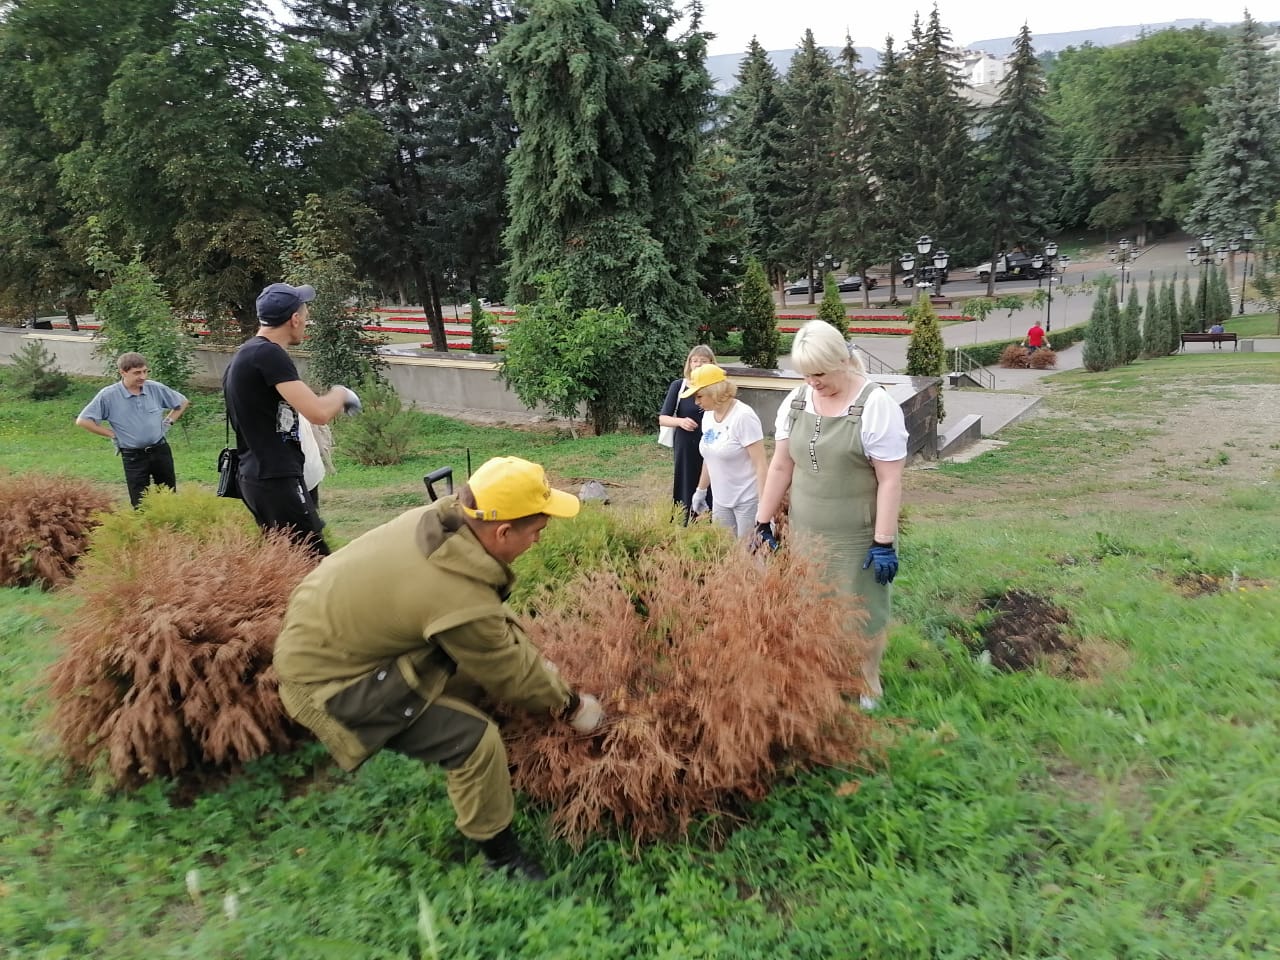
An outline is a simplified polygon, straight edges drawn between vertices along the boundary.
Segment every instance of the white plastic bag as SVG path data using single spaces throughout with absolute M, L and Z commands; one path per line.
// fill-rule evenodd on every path
M 674 428 L 669 426 L 663 426 L 659 428 L 658 441 L 659 444 L 668 448 L 673 447 L 674 437 Z

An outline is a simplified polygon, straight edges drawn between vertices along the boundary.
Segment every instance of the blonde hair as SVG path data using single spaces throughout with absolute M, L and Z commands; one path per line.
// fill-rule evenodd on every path
M 793 367 L 803 375 L 808 376 L 829 372 L 846 367 L 856 374 L 865 376 L 866 370 L 861 358 L 833 326 L 822 320 L 814 320 L 804 324 L 795 335 L 790 355 Z
M 724 380 L 712 384 L 696 392 L 695 397 L 701 397 L 707 405 L 718 405 L 728 399 L 736 398 L 737 387 L 734 383 Z
M 715 363 L 716 359 L 713 351 L 710 346 L 703 344 L 698 344 L 693 347 L 687 355 L 683 370 L 683 379 L 688 380 L 691 373 L 691 361 L 696 357 L 700 356 L 710 363 Z

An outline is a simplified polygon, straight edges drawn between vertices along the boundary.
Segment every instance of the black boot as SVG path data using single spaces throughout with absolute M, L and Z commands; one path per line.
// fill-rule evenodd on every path
M 508 826 L 498 834 L 487 840 L 479 841 L 479 845 L 485 856 L 488 867 L 495 871 L 504 871 L 515 877 L 536 881 L 546 880 L 547 876 L 541 865 L 532 857 L 525 853 L 512 829 Z

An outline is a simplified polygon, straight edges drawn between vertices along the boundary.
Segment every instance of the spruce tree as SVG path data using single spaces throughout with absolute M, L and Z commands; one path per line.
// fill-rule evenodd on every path
M 818 313 L 818 317 L 833 326 L 842 336 L 847 338 L 848 332 L 845 309 L 840 294 L 837 281 L 833 273 L 826 273 L 824 279 L 824 287 L 823 298 Z
M 781 147 L 784 126 L 779 77 L 763 46 L 753 37 L 736 77 L 737 84 L 725 101 L 726 122 L 722 133 L 732 157 L 732 184 L 745 206 L 746 253 L 759 258 L 771 283 L 785 280 L 783 226 L 788 217 L 780 198 L 783 192 Z
M 899 272 L 898 254 L 909 248 L 919 234 L 905 218 L 913 189 L 911 159 L 913 152 L 913 106 L 907 102 L 905 62 L 894 46 L 893 38 L 888 36 L 874 80 L 871 98 L 874 118 L 869 137 L 871 177 L 877 186 L 877 202 L 874 213 L 875 239 L 878 257 L 887 258 L 890 270 L 890 297 L 896 301 Z
M 1262 43 L 1263 27 L 1245 11 L 1244 21 L 1224 52 L 1220 63 L 1221 83 L 1210 91 L 1203 145 L 1193 176 L 1197 195 L 1188 219 L 1196 231 L 1208 231 L 1220 237 L 1237 237 L 1246 229 L 1256 229 L 1280 195 L 1280 99 L 1276 98 L 1280 82 L 1280 67 Z
M 525 18 L 511 27 L 494 52 L 504 71 L 520 136 L 511 158 L 508 194 L 511 222 L 504 235 L 510 254 L 510 295 L 518 303 L 531 295 L 543 274 L 558 273 L 573 280 L 561 292 L 569 312 L 620 305 L 629 319 L 630 333 L 612 364 L 612 377 L 591 404 L 607 425 L 621 419 L 648 424 L 673 370 L 678 369 L 704 315 L 696 268 L 707 242 L 704 169 L 698 161 L 710 115 L 710 80 L 705 67 L 705 38 L 698 15 L 675 41 L 667 37 L 679 20 L 669 0 L 642 0 L 606 5 L 587 0 L 532 0 Z
M 835 145 L 838 160 L 833 188 L 833 205 L 827 228 L 827 248 L 842 256 L 848 274 L 862 277 L 863 304 L 869 303 L 870 287 L 867 278 L 867 269 L 883 261 L 885 254 L 882 219 L 880 214 L 871 155 L 875 118 L 872 108 L 870 84 L 860 69 L 860 59 L 851 37 L 847 37 L 836 67 L 836 118 Z
M 1024 24 L 1016 38 L 1007 76 L 1000 83 L 998 100 L 990 115 L 990 135 L 981 143 L 983 206 L 988 219 L 989 253 L 993 264 L 1001 251 L 1015 248 L 1034 249 L 1047 230 L 1046 215 L 1051 208 L 1056 160 L 1050 145 L 1050 125 L 1045 107 L 1046 87 L 1043 71 L 1034 51 L 1028 26 Z M 993 269 L 988 280 L 988 295 L 994 292 L 995 273 Z
M 1232 301 L 1225 266 L 1212 268 L 1213 274 L 1213 280 L 1211 288 L 1211 308 L 1210 321 L 1218 323 L 1226 323 L 1232 316 Z
M 778 198 L 786 207 L 789 215 L 783 227 L 784 247 L 788 264 L 803 269 L 810 281 L 808 303 L 814 303 L 821 260 L 824 256 L 839 164 L 836 154 L 836 79 L 831 59 L 825 50 L 817 45 L 811 30 L 806 30 L 800 46 L 792 59 L 782 87 L 782 106 L 787 122 L 781 143 L 782 192 Z
M 488 355 L 495 353 L 495 345 L 491 326 L 488 314 L 484 311 L 479 297 L 473 296 L 470 302 L 470 313 L 469 322 L 471 334 L 471 352 L 475 354 Z
M 1142 356 L 1146 358 L 1156 358 L 1168 355 L 1169 333 L 1163 326 L 1163 319 L 1160 307 L 1160 288 L 1153 275 L 1149 279 L 1142 333 Z
M 749 366 L 771 370 L 776 368 L 780 345 L 772 293 L 764 268 L 759 259 L 752 257 L 748 259 L 744 280 L 739 294 L 738 324 L 742 338 L 742 362 Z

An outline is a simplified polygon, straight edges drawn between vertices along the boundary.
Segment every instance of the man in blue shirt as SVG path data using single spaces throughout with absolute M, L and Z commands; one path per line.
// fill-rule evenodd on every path
M 119 382 L 103 388 L 81 412 L 75 422 L 84 429 L 113 441 L 122 459 L 131 504 L 136 508 L 146 487 L 153 482 L 176 490 L 175 469 L 171 450 L 165 438 L 166 431 L 190 405 L 185 396 L 157 381 L 147 381 L 148 364 L 141 354 L 128 352 L 118 358 Z

